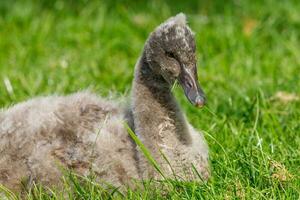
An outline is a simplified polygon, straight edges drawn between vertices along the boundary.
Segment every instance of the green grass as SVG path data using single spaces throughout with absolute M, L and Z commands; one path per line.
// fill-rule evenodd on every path
M 67 174 L 65 178 L 65 193 L 72 199 L 142 198 L 155 199 L 300 199 L 300 102 L 295 100 L 285 101 L 281 98 L 274 98 L 278 92 L 283 91 L 288 94 L 300 97 L 300 1 L 250 1 L 188 1 L 117 1 L 40 1 L 11 1 L 1 0 L 0 8 L 0 107 L 5 107 L 36 96 L 56 93 L 65 94 L 86 88 L 90 88 L 104 97 L 112 91 L 121 95 L 129 95 L 134 66 L 148 34 L 165 19 L 179 12 L 186 12 L 190 25 L 196 34 L 199 78 L 208 99 L 208 109 L 199 110 L 191 107 L 179 88 L 175 88 L 176 97 L 193 125 L 204 132 L 210 148 L 212 171 L 212 177 L 206 185 L 172 180 L 160 182 L 151 181 L 143 185 L 139 183 L 136 190 L 129 189 L 122 194 L 115 190 L 104 190 L 92 178 L 86 179 Z M 26 196 L 30 199 L 64 199 L 62 193 L 37 186 Z M 13 194 L 6 193 L 13 199 Z

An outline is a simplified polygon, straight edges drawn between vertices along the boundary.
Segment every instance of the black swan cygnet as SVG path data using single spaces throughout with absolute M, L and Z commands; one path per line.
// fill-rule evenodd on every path
M 104 99 L 89 92 L 80 92 L 66 96 L 53 96 L 36 98 L 16 105 L 0 112 L 0 183 L 9 188 L 16 190 L 20 189 L 21 180 L 28 180 L 29 184 L 35 181 L 49 186 L 59 185 L 62 174 L 59 165 L 74 170 L 77 174 L 88 175 L 91 169 L 100 180 L 104 180 L 117 186 L 127 184 L 133 179 L 139 179 L 162 178 L 159 174 L 147 160 L 128 134 L 123 121 L 128 122 L 133 131 L 148 149 L 159 164 L 165 176 L 171 178 L 175 176 L 188 180 L 199 180 L 192 169 L 192 164 L 205 181 L 209 176 L 208 148 L 202 134 L 194 129 L 181 111 L 171 91 L 172 85 L 177 81 L 181 85 L 188 100 L 194 105 L 200 107 L 204 105 L 205 98 L 197 79 L 195 44 L 194 34 L 188 26 L 184 14 L 178 14 L 157 27 L 150 35 L 136 65 L 130 106 Z M 167 160 L 162 157 L 162 153 L 166 156 Z

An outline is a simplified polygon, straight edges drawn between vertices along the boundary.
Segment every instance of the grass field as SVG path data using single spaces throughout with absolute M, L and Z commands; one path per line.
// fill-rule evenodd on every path
M 175 181 L 153 182 L 145 185 L 145 189 L 129 190 L 122 194 L 115 191 L 103 191 L 100 186 L 90 180 L 77 180 L 72 176 L 66 177 L 66 190 L 69 198 L 76 199 L 138 198 L 159 199 L 300 199 L 300 37 L 300 1 L 249 1 L 180 1 L 90 1 L 26 1 L 12 1 L 0 0 L 0 107 L 5 107 L 36 96 L 55 93 L 66 94 L 88 88 L 104 96 L 112 92 L 121 95 L 129 95 L 134 66 L 148 34 L 159 24 L 169 17 L 179 12 L 186 13 L 191 27 L 196 34 L 199 78 L 208 98 L 207 109 L 198 110 L 192 107 L 183 95 L 180 88 L 175 89 L 176 96 L 192 124 L 198 129 L 203 131 L 210 147 L 212 170 L 212 178 L 206 184 L 188 183 Z M 37 186 L 32 193 L 27 195 L 29 199 L 65 199 L 60 192 L 43 189 Z M 2 195 L 6 194 L 10 199 L 19 194 L 11 194 L 3 190 Z

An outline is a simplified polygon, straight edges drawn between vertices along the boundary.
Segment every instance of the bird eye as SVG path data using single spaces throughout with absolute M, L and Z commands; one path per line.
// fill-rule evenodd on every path
M 174 53 L 170 52 L 166 52 L 166 55 L 171 58 L 174 58 L 175 60 L 175 56 Z

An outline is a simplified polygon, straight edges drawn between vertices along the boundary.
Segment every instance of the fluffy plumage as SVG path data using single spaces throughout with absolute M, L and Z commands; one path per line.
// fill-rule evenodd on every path
M 89 92 L 81 92 L 66 96 L 53 96 L 36 98 L 16 105 L 0 113 L 0 183 L 12 189 L 20 189 L 21 181 L 29 184 L 35 181 L 48 185 L 59 185 L 61 176 L 60 166 L 71 169 L 82 175 L 87 175 L 92 170 L 100 180 L 104 180 L 117 186 L 129 183 L 131 179 L 154 178 L 161 178 L 159 175 L 147 161 L 129 136 L 124 126 L 126 120 L 130 126 L 161 166 L 165 174 L 169 177 L 174 177 L 173 171 L 179 177 L 192 180 L 198 179 L 191 170 L 193 164 L 203 177 L 207 179 L 209 175 L 208 148 L 201 133 L 196 131 L 187 121 L 171 92 L 171 87 L 176 79 L 183 80 L 182 85 L 192 85 L 198 88 L 197 77 L 195 83 L 184 82 L 183 70 L 191 70 L 191 76 L 197 75 L 196 67 L 194 34 L 186 24 L 185 15 L 180 14 L 171 18 L 161 25 L 149 36 L 142 54 L 135 68 L 135 76 L 133 83 L 131 107 L 110 100 L 106 100 Z M 191 102 L 198 101 L 198 97 L 192 96 L 189 87 L 185 92 Z M 162 158 L 161 153 L 166 156 L 171 165 Z

